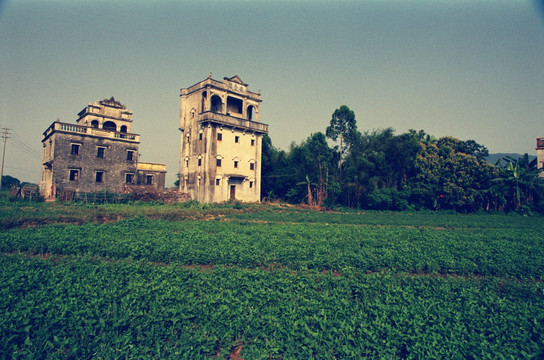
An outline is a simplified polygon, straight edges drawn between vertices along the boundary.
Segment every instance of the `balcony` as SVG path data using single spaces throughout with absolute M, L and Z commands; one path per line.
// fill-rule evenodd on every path
M 81 134 L 85 134 L 91 136 L 106 138 L 121 139 L 127 141 L 135 142 L 139 142 L 139 135 L 137 134 L 125 133 L 101 129 L 90 127 L 58 122 L 54 122 L 43 134 L 45 138 L 54 132 L 59 132 Z
M 223 114 L 207 111 L 199 114 L 199 123 L 203 124 L 206 123 L 213 123 L 246 131 L 260 133 L 264 134 L 268 132 L 268 125 L 258 122 L 252 121 L 245 119 Z

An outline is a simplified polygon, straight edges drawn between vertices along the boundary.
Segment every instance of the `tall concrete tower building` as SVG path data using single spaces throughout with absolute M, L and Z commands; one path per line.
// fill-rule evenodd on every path
M 180 91 L 180 118 L 179 129 L 181 133 L 180 172 L 180 191 L 187 192 L 198 202 L 221 202 L 229 200 L 239 200 L 245 202 L 260 202 L 262 136 L 268 132 L 268 125 L 261 123 L 260 114 L 261 97 L 260 93 L 251 92 L 238 75 L 230 78 L 225 77 L 222 81 L 212 79 L 211 73 L 206 79 Z

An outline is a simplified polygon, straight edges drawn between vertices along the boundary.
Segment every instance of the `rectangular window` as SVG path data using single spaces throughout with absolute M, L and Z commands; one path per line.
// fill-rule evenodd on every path
M 217 139 L 218 141 L 222 141 L 222 133 L 217 133 Z
M 202 161 L 203 160 L 199 158 L 198 161 L 198 166 L 201 166 Z
M 216 159 L 216 165 L 217 167 L 221 167 L 222 160 L 220 159 Z
M 134 174 L 130 173 L 127 173 L 125 176 L 125 182 L 128 184 L 132 184 L 133 182 Z
M 104 171 L 97 171 L 96 173 L 95 182 L 98 183 L 103 183 L 104 181 Z
M 146 184 L 148 185 L 152 185 L 153 183 L 153 176 L 151 175 L 147 175 L 146 178 Z
M 69 181 L 75 181 L 77 182 L 79 178 L 79 170 L 70 170 L 69 175 Z
M 253 188 L 253 181 L 250 181 L 249 183 L 249 187 L 252 188 Z
M 71 155 L 79 155 L 80 145 L 78 144 L 71 144 Z
M 251 139 L 251 146 L 254 146 L 255 144 L 255 139 Z
M 239 143 L 239 136 L 235 136 L 235 143 Z
M 202 133 L 199 133 L 199 141 L 203 140 L 202 139 Z
M 216 186 L 219 186 L 220 184 L 220 179 L 216 179 Z
M 134 159 L 134 151 L 130 150 L 128 150 L 127 153 L 127 158 L 126 156 L 127 161 L 133 161 Z
M 97 150 L 97 158 L 104 158 L 105 156 L 105 148 L 103 147 L 98 147 Z
M 238 168 L 238 161 L 234 161 L 234 168 Z
M 189 160 L 187 159 L 185 159 L 185 167 L 188 167 L 189 165 Z
M 254 164 L 255 163 L 250 163 L 250 170 L 254 170 L 254 166 L 255 168 Z

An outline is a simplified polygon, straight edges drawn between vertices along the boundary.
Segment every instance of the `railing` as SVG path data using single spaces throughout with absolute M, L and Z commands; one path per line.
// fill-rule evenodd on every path
M 245 130 L 258 132 L 261 133 L 268 133 L 268 125 L 263 123 L 253 121 L 228 115 L 208 111 L 200 114 L 199 122 L 203 123 L 206 122 L 212 122 Z
M 139 135 L 137 134 L 124 133 L 108 130 L 101 129 L 85 126 L 70 124 L 65 123 L 55 122 L 48 128 L 44 134 L 44 137 L 48 135 L 53 131 L 58 131 L 78 133 L 110 138 L 114 138 L 132 141 L 139 142 Z

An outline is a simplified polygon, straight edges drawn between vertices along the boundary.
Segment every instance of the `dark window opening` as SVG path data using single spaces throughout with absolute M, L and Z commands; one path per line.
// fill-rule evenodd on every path
M 211 109 L 209 109 L 213 112 L 221 112 L 222 110 L 222 102 L 219 96 L 215 95 L 214 94 L 211 98 Z
M 253 188 L 253 181 L 250 181 L 249 183 L 249 187 L 252 188 Z
M 216 186 L 219 186 L 220 184 L 220 179 L 216 179 Z
M 102 171 L 97 171 L 96 173 L 95 182 L 98 183 L 103 183 L 104 181 L 104 172 Z
M 91 123 L 91 127 L 94 128 L 98 128 L 99 126 L 99 122 L 96 120 L 92 120 Z
M 71 155 L 79 155 L 79 153 L 80 145 L 78 144 L 72 144 L 71 147 Z
M 253 110 L 254 110 L 253 106 L 248 106 L 247 111 L 247 119 L 251 121 L 253 120 Z
M 227 112 L 230 113 L 242 114 L 242 111 L 243 101 L 239 99 L 235 98 L 229 96 L 228 98 L 227 96 Z
M 202 159 L 199 158 L 198 161 L 198 166 L 201 166 L 202 162 Z
M 199 133 L 199 141 L 203 140 L 202 139 L 202 133 Z
M 128 184 L 132 184 L 133 182 L 134 174 L 127 173 L 125 177 L 125 182 Z
M 148 185 L 152 185 L 153 183 L 153 176 L 151 175 L 147 175 L 146 178 L 146 184 Z
M 205 90 L 202 94 L 201 105 L 201 112 L 204 112 L 205 110 L 205 105 L 207 97 L 207 93 Z
M 185 159 L 185 166 L 188 167 L 189 165 L 189 160 L 187 159 Z
M 79 175 L 79 170 L 70 170 L 69 176 L 69 180 L 72 181 L 78 181 Z
M 254 146 L 255 144 L 255 139 L 251 139 L 251 146 Z
M 105 152 L 105 148 L 101 147 L 100 147 L 98 148 L 97 149 L 97 158 L 104 158 Z
M 234 161 L 234 168 L 238 168 L 238 161 Z
M 134 151 L 129 151 L 131 150 L 127 151 L 127 161 L 133 161 L 134 159 Z
M 250 163 L 250 170 L 254 170 L 254 166 L 255 168 L 254 164 L 255 163 Z
M 221 167 L 222 161 L 221 159 L 216 159 L 216 165 L 217 167 Z
M 127 127 L 126 125 L 122 125 L 120 129 L 120 132 L 126 133 L 127 131 Z
M 106 130 L 116 131 L 117 129 L 117 127 L 115 123 L 111 121 L 106 121 L 103 125 L 103 129 Z
M 217 139 L 218 141 L 222 141 L 222 133 L 218 133 L 217 135 Z
M 239 143 L 239 136 L 235 136 L 235 143 Z

